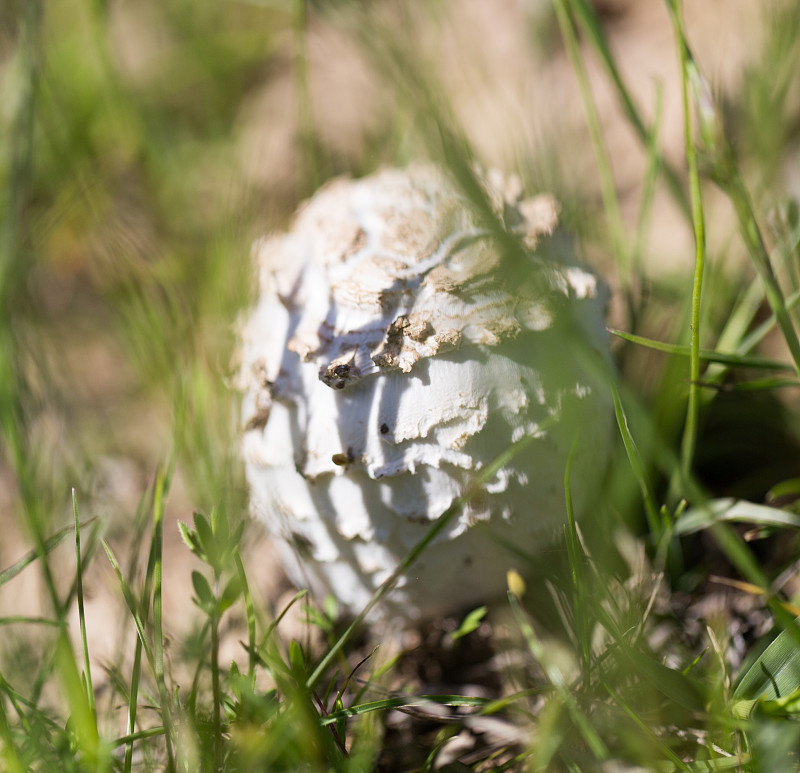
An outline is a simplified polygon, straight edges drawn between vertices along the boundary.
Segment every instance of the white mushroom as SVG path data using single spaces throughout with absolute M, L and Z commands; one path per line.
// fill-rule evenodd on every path
M 259 299 L 242 332 L 245 432 L 243 446 L 253 512 L 274 534 L 291 580 L 320 594 L 332 593 L 344 609 L 357 612 L 437 520 L 499 454 L 526 435 L 536 439 L 491 477 L 418 560 L 381 607 L 383 615 L 412 620 L 455 611 L 502 594 L 507 570 L 520 560 L 507 547 L 535 556 L 566 520 L 563 486 L 565 464 L 573 446 L 573 494 L 577 513 L 587 510 L 605 465 L 611 430 L 609 402 L 588 360 L 608 361 L 602 294 L 595 276 L 576 266 L 556 235 L 557 206 L 549 195 L 522 201 L 517 188 L 495 177 L 483 183 L 505 247 L 458 189 L 434 166 L 414 166 L 406 170 L 386 170 L 361 180 L 338 179 L 328 184 L 300 209 L 291 232 L 261 240 L 254 248 L 259 270 Z

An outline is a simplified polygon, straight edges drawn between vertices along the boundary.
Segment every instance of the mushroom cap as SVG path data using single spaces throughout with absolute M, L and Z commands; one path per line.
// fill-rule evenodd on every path
M 361 180 L 334 179 L 300 208 L 290 232 L 261 240 L 254 247 L 259 279 L 259 299 L 242 330 L 243 451 L 253 511 L 274 534 L 290 579 L 320 595 L 331 592 L 346 611 L 358 612 L 442 514 L 464 495 L 497 457 L 526 435 L 534 439 L 487 478 L 399 583 L 376 614 L 414 620 L 454 612 L 503 593 L 506 571 L 520 558 L 507 548 L 535 557 L 566 518 L 563 483 L 566 460 L 571 455 L 575 512 L 583 512 L 597 491 L 611 439 L 611 406 L 597 374 L 609 360 L 604 317 L 605 291 L 594 275 L 577 266 L 557 229 L 558 207 L 550 195 L 523 201 L 519 186 L 492 174 L 481 182 L 493 218 L 483 217 L 439 168 L 422 165 L 403 170 L 387 169 Z

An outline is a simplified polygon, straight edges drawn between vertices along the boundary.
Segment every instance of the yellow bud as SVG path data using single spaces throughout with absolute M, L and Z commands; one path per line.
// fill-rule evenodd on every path
M 515 569 L 509 569 L 507 572 L 507 585 L 510 592 L 518 598 L 522 598 L 526 591 L 526 584 L 520 573 Z

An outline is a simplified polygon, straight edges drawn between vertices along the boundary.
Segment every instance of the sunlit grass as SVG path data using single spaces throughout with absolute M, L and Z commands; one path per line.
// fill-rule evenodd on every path
M 416 53 L 413 24 L 442 24 L 443 15 L 352 2 L 148 3 L 128 16 L 118 3 L 30 1 L 0 15 L 11 23 L 0 68 L 9 96 L 0 112 L 2 208 L 0 227 L 0 474 L 11 483 L 2 517 L 24 546 L 0 568 L 0 598 L 13 599 L 28 573 L 38 573 L 37 593 L 24 614 L 0 614 L 0 761 L 9 770 L 347 770 L 400 769 L 401 747 L 387 721 L 395 710 L 438 719 L 419 741 L 417 769 L 433 771 L 463 733 L 479 739 L 451 770 L 590 770 L 612 765 L 662 770 L 793 770 L 800 745 L 800 642 L 792 593 L 800 514 L 800 424 L 797 420 L 800 217 L 782 187 L 781 170 L 797 152 L 800 5 L 788 1 L 770 10 L 763 50 L 727 104 L 711 93 L 685 36 L 680 3 L 670 0 L 677 66 L 681 68 L 686 146 L 681 162 L 664 158 L 659 143 L 664 115 L 656 88 L 651 122 L 626 87 L 603 26 L 586 0 L 558 0 L 544 29 L 560 30 L 585 104 L 598 200 L 565 201 L 565 222 L 581 206 L 580 252 L 609 255 L 622 310 L 613 344 L 620 370 L 604 374 L 620 431 L 605 489 L 592 514 L 576 523 L 570 508 L 571 473 L 567 469 L 564 537 L 516 578 L 508 598 L 457 623 L 446 646 L 467 649 L 484 622 L 511 655 L 490 696 L 403 689 L 403 651 L 376 655 L 362 629 L 368 608 L 346 629 L 335 622 L 335 602 L 306 612 L 324 645 L 283 635 L 285 621 L 306 601 L 300 593 L 280 608 L 260 597 L 247 551 L 246 494 L 239 463 L 234 394 L 236 317 L 252 300 L 251 240 L 284 220 L 302 198 L 338 171 L 362 172 L 427 156 L 446 167 L 505 248 L 520 249 L 491 212 L 473 175 L 478 157 L 432 65 Z M 397 112 L 381 116 L 352 158 L 326 145 L 314 109 L 309 60 L 316 24 L 331 24 L 359 50 Z M 292 186 L 244 183 L 237 142 L 244 105 L 289 67 L 300 162 Z M 648 160 L 633 228 L 625 225 L 586 67 L 595 58 Z M 694 275 L 651 274 L 646 236 L 658 187 L 667 191 L 696 239 Z M 686 609 L 713 594 L 710 572 L 726 574 L 739 599 L 751 595 L 768 624 L 734 642 L 727 610 L 689 621 Z M 117 661 L 98 664 L 93 655 L 91 589 L 105 576 L 124 615 Z M 97 492 L 100 456 L 127 457 L 143 470 L 137 505 L 109 514 Z M 193 632 L 176 646 L 177 621 L 165 616 L 169 534 L 181 516 L 182 550 L 194 557 L 180 599 Z M 705 243 L 715 225 L 704 209 L 712 184 L 722 191 L 738 231 L 722 241 L 750 261 L 735 267 Z M 767 421 L 779 423 L 761 459 L 747 452 L 747 428 Z M 707 470 L 733 454 L 748 465 L 747 481 L 712 478 Z M 463 503 L 456 504 L 401 565 L 406 571 Z M 239 619 L 237 658 L 222 655 L 224 634 Z M 269 115 L 262 131 L 273 131 L 290 116 Z M 714 437 L 710 419 L 717 408 L 727 421 Z M 77 343 L 99 344 L 100 366 Z M 110 384 L 113 395 L 89 388 L 97 379 Z M 736 397 L 734 416 L 719 407 Z M 530 182 L 537 172 L 512 168 Z

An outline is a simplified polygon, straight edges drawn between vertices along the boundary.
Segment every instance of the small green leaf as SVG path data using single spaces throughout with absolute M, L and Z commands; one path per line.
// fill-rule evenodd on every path
M 781 370 L 788 371 L 794 369 L 792 364 L 774 360 L 739 354 L 701 350 L 698 355 L 701 360 L 736 367 Z M 611 334 L 629 342 L 662 352 L 682 356 L 690 356 L 691 351 L 689 346 L 668 343 L 632 334 L 616 329 L 608 329 Z
M 179 532 L 184 542 L 192 553 L 199 557 L 203 561 L 205 557 L 202 548 L 197 538 L 197 533 L 183 522 L 179 520 L 178 525 Z
M 773 391 L 777 389 L 800 387 L 800 382 L 796 379 L 772 377 L 772 378 L 753 379 L 728 383 L 721 387 L 718 383 L 701 381 L 697 382 L 701 385 L 730 392 L 736 392 Z
M 229 683 L 236 701 L 241 702 L 242 698 L 242 688 L 247 680 L 242 677 L 240 670 L 235 661 L 231 661 L 229 669 Z
M 339 616 L 339 607 L 337 599 L 331 593 L 325 596 L 323 603 L 323 613 L 329 621 L 336 621 Z
M 457 640 L 475 631 L 480 625 L 488 610 L 487 606 L 482 606 L 473 610 L 465 616 L 460 626 L 451 636 L 452 640 Z
M 233 544 L 231 539 L 230 524 L 226 513 L 222 508 L 216 507 L 212 510 L 211 519 L 211 524 L 217 567 L 221 570 L 226 563 L 230 561 Z
M 352 706 L 339 710 L 335 710 L 320 718 L 320 725 L 326 726 L 339 721 L 342 717 L 346 718 L 390 709 L 417 706 L 436 705 L 452 707 L 467 706 L 472 708 L 481 709 L 489 705 L 490 701 L 484 698 L 456 695 L 421 695 L 419 696 L 402 696 L 387 698 Z
M 734 701 L 732 705 L 732 714 L 738 719 L 746 720 L 750 718 L 759 701 L 751 699 L 744 699 L 742 700 Z
M 209 613 L 214 609 L 215 603 L 214 595 L 208 582 L 204 575 L 197 571 L 192 571 L 192 582 L 197 598 L 198 606 L 206 612 Z
M 239 597 L 242 591 L 242 587 L 239 575 L 234 575 L 225 586 L 223 590 L 217 605 L 217 610 L 220 615 L 230 607 Z
M 237 526 L 232 536 L 231 541 L 231 546 L 237 546 L 240 544 L 246 523 L 245 520 L 241 520 Z
M 631 647 L 621 647 L 614 653 L 619 659 L 619 665 L 629 673 L 635 673 L 642 679 L 675 703 L 693 712 L 702 711 L 704 706 L 703 693 L 700 682 L 688 674 L 673 669 L 642 653 Z
M 211 553 L 215 542 L 212 528 L 207 518 L 199 512 L 194 512 L 194 523 L 198 541 L 202 548 L 207 554 Z
M 346 717 L 343 715 L 336 720 L 335 727 L 336 736 L 341 744 L 345 744 L 346 734 Z M 344 711 L 344 705 L 341 696 L 338 695 L 334 703 L 334 711 L 338 713 Z
M 800 497 L 800 478 L 792 478 L 781 482 L 775 485 L 766 495 L 766 500 L 772 505 L 777 506 L 796 505 Z
M 213 507 L 210 520 L 212 532 L 215 538 L 219 540 L 224 540 L 227 536 L 227 520 L 219 507 Z
M 741 700 L 761 700 L 774 701 L 791 696 L 800 689 L 800 623 L 795 619 L 794 630 L 790 628 L 781 632 L 769 646 L 750 664 L 746 663 L 734 692 L 734 698 Z
M 296 640 L 292 640 L 289 645 L 289 660 L 292 671 L 299 682 L 305 681 L 305 674 L 306 670 L 305 657 L 301 645 Z
M 697 532 L 721 521 L 752 523 L 759 526 L 777 528 L 800 528 L 800 516 L 787 510 L 756 504 L 748 501 L 729 498 L 723 498 L 710 501 L 701 507 L 692 508 L 679 518 L 675 525 L 675 534 L 682 535 Z
M 796 718 L 800 712 L 800 687 L 791 694 L 776 700 L 764 700 L 757 702 L 759 708 L 765 715 L 776 717 L 792 717 Z
M 306 605 L 301 608 L 305 614 L 304 623 L 315 626 L 327 633 L 333 632 L 333 621 L 325 614 L 312 605 Z

